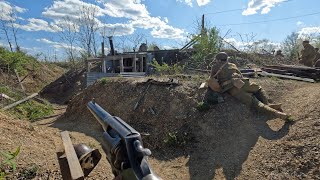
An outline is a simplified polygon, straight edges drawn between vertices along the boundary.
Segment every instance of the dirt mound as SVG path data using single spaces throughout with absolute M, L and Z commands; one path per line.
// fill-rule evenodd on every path
M 134 80 L 118 78 L 104 82 L 99 82 L 88 88 L 82 93 L 74 97 L 68 107 L 66 114 L 51 126 L 61 129 L 80 132 L 92 137 L 99 141 L 101 140 L 101 128 L 85 106 L 92 98 L 110 113 L 119 116 L 141 133 L 146 147 L 151 148 L 153 155 L 150 161 L 156 172 L 164 179 L 253 179 L 264 179 L 268 178 L 285 179 L 299 178 L 316 179 L 319 174 L 319 127 L 319 114 L 320 110 L 318 106 L 320 95 L 315 89 L 320 89 L 320 85 L 293 81 L 285 81 L 271 78 L 252 80 L 262 85 L 274 100 L 284 104 L 284 111 L 289 112 L 299 121 L 295 124 L 284 123 L 281 119 L 271 119 L 253 111 L 238 102 L 232 97 L 225 95 L 225 102 L 211 107 L 208 112 L 200 112 L 195 108 L 202 97 L 203 91 L 198 90 L 201 81 L 192 81 L 188 79 L 182 79 L 180 86 L 173 86 L 151 85 L 138 109 L 134 110 L 135 105 L 148 85 L 139 83 L 144 79 Z
M 40 93 L 41 96 L 45 98 L 51 102 L 61 104 L 65 104 L 76 94 L 86 87 L 85 84 L 85 71 L 86 70 L 83 69 L 79 70 L 71 70 L 64 74 L 58 78 L 53 82 L 44 87 Z
M 55 80 L 63 74 L 64 70 L 64 69 L 60 67 L 53 64 L 49 64 L 39 63 L 38 61 L 38 67 L 34 70 L 27 68 L 26 72 L 23 76 L 19 74 L 21 80 L 23 80 L 23 86 L 25 87 L 26 91 L 30 93 L 39 91 L 49 83 Z M 2 71 L 0 74 L 0 82 L 2 85 L 6 85 L 11 87 L 12 88 L 17 89 L 21 89 L 21 87 L 16 76 L 14 72 L 10 72 L 10 73 Z
M 55 145 L 54 139 L 51 137 L 56 136 L 55 132 L 45 128 L 32 126 L 29 122 L 25 121 L 18 120 L 12 119 L 1 113 L 0 114 L 0 151 L 2 152 L 15 151 L 20 145 L 21 149 L 16 161 L 17 165 L 17 170 L 9 175 L 8 176 L 9 179 L 31 179 L 37 176 L 37 179 L 42 178 L 46 179 L 51 178 L 60 178 L 60 174 L 58 170 L 58 164 L 55 151 L 56 150 Z M 2 161 L 4 157 L 0 156 L 0 161 Z
M 195 108 L 197 104 L 197 98 L 193 97 L 199 95 L 192 89 L 197 89 L 197 87 L 173 86 L 151 84 L 147 91 L 145 96 L 135 111 L 134 108 L 136 104 L 142 96 L 143 92 L 145 92 L 148 86 L 141 83 L 147 79 L 141 79 L 137 81 L 128 79 L 117 79 L 111 80 L 105 84 L 103 83 L 98 83 L 88 88 L 82 93 L 79 95 L 75 96 L 69 105 L 66 113 L 63 118 L 66 121 L 71 121 L 75 123 L 85 123 L 89 121 L 94 124 L 95 120 L 87 109 L 86 104 L 95 97 L 97 103 L 107 110 L 111 114 L 116 115 L 123 119 L 143 134 L 148 134 L 144 138 L 149 147 L 156 148 L 162 147 L 165 140 L 172 140 L 178 142 L 169 142 L 172 143 L 183 144 L 188 139 L 192 138 L 191 131 L 192 127 L 190 126 L 195 118 L 199 113 Z

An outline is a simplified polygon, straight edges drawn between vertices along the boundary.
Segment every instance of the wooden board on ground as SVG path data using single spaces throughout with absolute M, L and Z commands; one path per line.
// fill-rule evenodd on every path
M 80 180 L 84 179 L 84 174 L 81 167 L 75 151 L 69 135 L 69 132 L 67 131 L 63 131 L 62 133 L 61 131 L 61 136 L 65 151 L 65 154 L 67 159 L 72 180 Z

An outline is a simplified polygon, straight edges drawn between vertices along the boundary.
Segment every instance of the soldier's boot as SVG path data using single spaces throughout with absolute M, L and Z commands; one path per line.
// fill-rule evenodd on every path
M 259 101 L 255 98 L 253 98 L 254 100 L 254 106 L 256 106 L 257 110 L 269 115 L 271 115 L 271 116 L 285 120 L 286 120 L 290 117 L 285 113 L 284 113 L 272 108 L 265 104 Z
M 254 92 L 254 95 L 257 99 L 263 103 L 268 105 L 269 103 L 269 99 L 267 94 L 263 89 L 259 89 L 255 94 Z
M 283 110 L 281 106 L 283 105 L 280 103 L 277 104 L 268 104 L 268 106 L 272 108 L 281 112 L 283 112 Z

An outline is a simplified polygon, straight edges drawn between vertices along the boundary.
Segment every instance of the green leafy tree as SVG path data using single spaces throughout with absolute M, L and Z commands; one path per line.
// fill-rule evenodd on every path
M 219 31 L 218 31 L 215 27 L 211 28 L 206 32 L 202 33 L 200 36 L 196 36 L 194 37 L 197 41 L 197 43 L 193 46 L 195 50 L 195 54 L 192 56 L 192 60 L 191 64 L 196 67 L 204 67 L 208 66 L 210 62 L 211 62 L 214 55 L 219 52 L 219 48 L 221 43 L 221 40 L 219 36 Z
M 288 56 L 290 59 L 294 59 L 297 58 L 299 50 L 299 42 L 298 38 L 299 34 L 295 32 L 292 32 L 291 34 L 286 37 L 282 44 L 284 54 Z

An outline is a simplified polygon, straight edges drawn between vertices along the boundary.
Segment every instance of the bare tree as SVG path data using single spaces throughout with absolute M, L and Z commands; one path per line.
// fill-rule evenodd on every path
M 13 47 L 11 37 L 13 36 L 17 52 L 18 51 L 20 51 L 20 48 L 18 44 L 17 37 L 18 28 L 15 26 L 17 22 L 17 18 L 16 13 L 12 8 L 9 12 L 4 13 L 0 14 L 0 21 L 1 25 L 0 29 L 5 35 L 5 37 L 8 43 L 11 52 L 13 52 Z M 1 12 L 5 12 L 4 9 L 0 9 L 3 11 Z
M 75 65 L 76 47 L 75 49 L 78 34 L 77 33 L 77 27 L 76 23 L 71 20 L 70 17 L 66 17 L 63 21 L 63 30 L 59 32 L 60 39 L 67 44 L 66 50 L 67 54 L 73 65 Z
M 132 43 L 133 47 L 133 50 L 136 51 L 138 50 L 138 46 L 145 40 L 145 35 L 141 33 L 138 33 L 128 36 L 128 40 Z
M 81 45 L 85 48 L 87 52 L 87 56 L 91 56 L 93 53 L 96 57 L 97 53 L 96 34 L 96 33 L 98 29 L 98 23 L 96 18 L 97 16 L 97 10 L 94 6 L 90 7 L 92 6 L 86 7 L 84 5 L 80 11 L 81 15 L 80 14 L 79 24 L 80 28 L 79 29 L 79 38 Z
M 9 15 L 11 17 L 9 21 L 10 29 L 11 27 L 12 34 L 14 38 L 14 40 L 16 47 L 16 51 L 20 51 L 20 46 L 18 45 L 17 36 L 18 29 L 15 25 L 17 22 L 18 24 L 16 15 L 14 11 L 11 11 Z
M 8 21 L 2 20 L 0 17 L 1 21 L 0 19 L 1 26 L 0 28 L 4 33 L 10 49 L 12 53 L 13 51 L 13 50 L 10 38 L 9 33 Z

